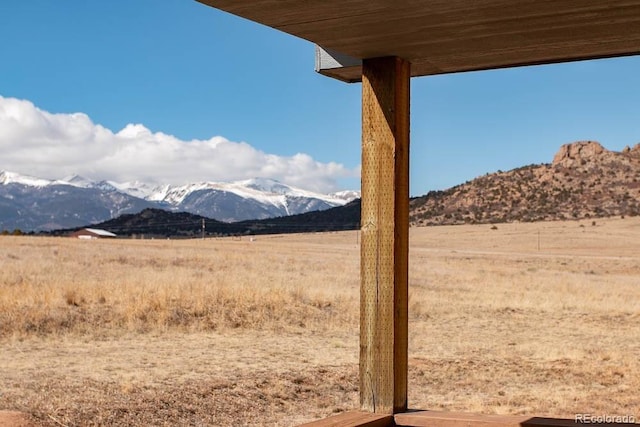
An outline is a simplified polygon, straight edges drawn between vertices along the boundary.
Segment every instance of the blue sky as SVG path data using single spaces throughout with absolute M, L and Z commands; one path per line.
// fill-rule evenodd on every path
M 28 102 L 12 103 L 12 124 L 0 126 L 0 169 L 55 179 L 76 172 L 100 179 L 129 180 L 235 180 L 258 174 L 320 191 L 359 188 L 361 85 L 341 83 L 313 72 L 314 50 L 311 43 L 218 11 L 191 0 L 81 1 L 26 0 L 0 3 L 0 97 Z M 417 78 L 412 80 L 411 195 L 447 188 L 486 173 L 536 163 L 550 162 L 560 145 L 578 140 L 595 139 L 612 151 L 640 142 L 640 57 Z M 120 151 L 108 151 L 108 144 L 118 145 Z

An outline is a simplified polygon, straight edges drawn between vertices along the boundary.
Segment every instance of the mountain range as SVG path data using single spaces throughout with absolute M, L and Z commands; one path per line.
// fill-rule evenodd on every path
M 500 171 L 482 176 L 444 191 L 433 191 L 410 200 L 410 222 L 412 226 L 455 224 L 486 224 L 504 222 L 559 220 L 581 220 L 612 216 L 640 215 L 640 144 L 625 148 L 622 152 L 609 151 L 596 141 L 581 141 L 561 146 L 551 163 L 524 166 L 506 172 Z M 246 221 L 230 224 L 205 220 L 207 233 L 228 235 L 357 229 L 360 219 L 360 200 L 355 200 L 346 205 L 322 211 L 265 220 Z M 199 236 L 202 218 L 178 217 L 170 213 L 147 210 L 137 215 L 125 216 L 100 225 L 104 228 L 122 234 L 155 233 L 160 236 L 166 235 L 187 237 Z
M 356 192 L 346 191 L 330 194 L 321 194 L 308 191 L 268 179 L 254 179 L 227 183 L 201 182 L 178 186 L 166 185 L 154 186 L 139 182 L 118 183 L 111 181 L 93 181 L 77 175 L 73 175 L 59 180 L 48 180 L 2 170 L 0 174 L 0 230 L 42 231 L 78 227 L 102 222 L 123 215 L 154 208 L 177 212 L 186 212 L 225 222 L 229 222 L 285 216 L 326 209 L 344 205 L 360 195 Z
M 0 172 L 0 229 L 9 229 L 7 218 L 20 226 L 27 218 L 40 225 L 39 229 L 70 228 L 99 223 L 99 217 L 109 220 L 99 225 L 122 234 L 152 232 L 158 235 L 194 236 L 200 232 L 203 218 L 210 234 L 244 234 L 251 233 L 334 230 L 356 228 L 360 218 L 360 204 L 354 191 L 320 196 L 273 181 L 259 179 L 226 184 L 202 183 L 179 187 L 170 186 L 150 188 L 137 183 L 119 184 L 107 182 L 92 182 L 76 176 L 62 181 L 49 181 L 9 174 Z M 504 172 L 489 173 L 443 191 L 433 191 L 410 200 L 410 225 L 415 226 L 454 224 L 483 224 L 520 221 L 575 220 L 614 216 L 640 216 L 640 143 L 617 152 L 608 150 L 596 141 L 580 141 L 563 145 L 550 163 L 529 165 Z M 158 211 L 158 208 L 171 211 L 184 210 L 192 213 L 180 218 L 175 213 Z M 215 204 L 225 207 L 226 213 L 213 220 L 210 213 L 223 210 Z M 320 213 L 310 211 L 332 205 L 336 206 Z M 234 225 L 225 222 L 230 218 L 242 220 Z M 184 225 L 167 232 L 169 224 Z M 271 215 L 278 218 L 255 220 L 246 217 L 267 218 Z M 21 215 L 20 209 L 31 209 L 28 215 Z

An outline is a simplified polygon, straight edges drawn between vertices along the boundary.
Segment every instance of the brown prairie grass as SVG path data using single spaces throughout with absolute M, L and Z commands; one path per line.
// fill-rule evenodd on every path
M 78 241 L 66 239 L 4 237 L 0 239 L 0 376 L 4 379 L 0 408 L 28 411 L 40 425 L 291 425 L 357 407 L 359 249 L 355 232 L 258 237 L 255 241 L 226 239 L 178 241 Z M 640 341 L 640 219 L 623 219 L 551 223 L 415 228 L 411 230 L 410 288 L 409 404 L 417 408 L 572 417 L 581 412 L 640 416 Z
M 308 324 L 324 329 L 351 322 L 358 316 L 352 293 L 346 290 L 357 284 L 357 260 L 340 260 L 340 253 L 325 255 L 322 260 L 315 260 L 313 254 L 302 264 L 293 249 L 288 253 L 269 253 L 269 244 L 261 245 L 257 242 L 225 240 L 155 241 L 77 241 L 59 238 L 8 238 L 3 238 L 0 256 L 4 266 L 0 270 L 0 337 L 70 333 L 83 334 L 164 331 L 171 329 L 186 331 L 205 331 L 239 328 L 279 330 L 306 328 Z M 333 266 L 330 270 L 317 266 L 329 263 Z M 322 287 L 315 286 L 326 279 Z

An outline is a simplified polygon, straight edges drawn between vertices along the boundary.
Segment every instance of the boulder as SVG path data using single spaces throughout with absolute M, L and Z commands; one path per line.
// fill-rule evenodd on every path
M 555 165 L 561 165 L 567 167 L 583 164 L 592 159 L 599 157 L 608 151 L 599 143 L 595 141 L 581 141 L 562 145 L 560 149 L 554 157 L 552 164 Z

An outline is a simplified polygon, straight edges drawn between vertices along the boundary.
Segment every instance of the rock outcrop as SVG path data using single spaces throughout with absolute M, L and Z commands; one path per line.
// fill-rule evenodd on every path
M 627 154 L 631 156 L 640 158 L 640 143 L 637 143 L 631 148 L 627 151 Z M 624 153 L 625 153 L 624 149 L 623 152 Z
M 601 156 L 606 153 L 610 153 L 610 151 L 605 149 L 601 144 L 595 141 L 581 141 L 562 145 L 560 149 L 554 157 L 552 165 L 560 165 L 566 167 L 571 167 L 584 164 L 588 161 Z

